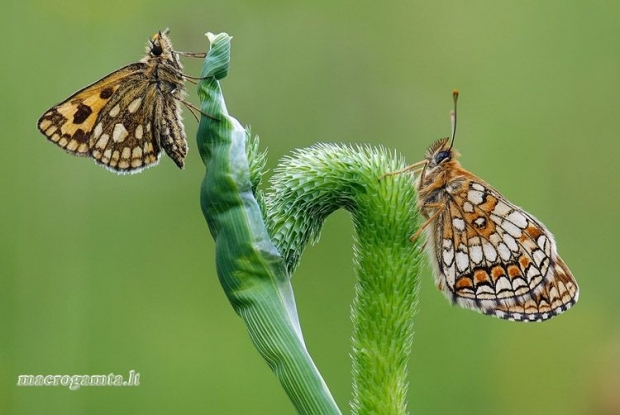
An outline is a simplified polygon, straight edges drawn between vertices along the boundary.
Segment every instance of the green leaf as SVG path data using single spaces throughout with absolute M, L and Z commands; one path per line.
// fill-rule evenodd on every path
M 244 321 L 254 345 L 277 376 L 300 414 L 339 414 L 340 412 L 305 347 L 299 325 L 293 293 L 284 261 L 270 239 L 263 221 L 259 205 L 252 193 L 252 184 L 245 146 L 247 132 L 236 120 L 228 115 L 217 77 L 226 76 L 230 50 L 230 37 L 224 33 L 212 38 L 212 47 L 205 60 L 203 76 L 209 76 L 198 84 L 203 112 L 210 114 L 201 118 L 197 140 L 200 153 L 207 170 L 201 186 L 201 205 L 211 233 L 216 242 L 216 264 L 218 276 L 232 306 Z

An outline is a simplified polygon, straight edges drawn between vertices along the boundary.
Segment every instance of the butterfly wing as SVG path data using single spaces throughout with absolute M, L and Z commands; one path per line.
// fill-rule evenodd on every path
M 161 148 L 158 139 L 158 124 L 163 121 L 157 111 L 157 105 L 158 93 L 156 84 L 148 82 L 140 73 L 126 78 L 101 111 L 98 116 L 89 141 L 92 156 L 96 163 L 118 173 L 135 173 L 158 163 L 161 152 Z
M 509 202 L 497 191 L 469 172 L 464 172 L 460 178 L 446 187 L 446 202 L 430 231 L 436 263 L 436 278 L 438 286 L 453 303 L 502 318 L 520 321 L 543 321 L 570 308 L 578 300 L 578 286 L 568 268 L 558 255 L 554 238 L 542 223 L 526 212 Z
M 46 111 L 38 121 L 38 128 L 48 139 L 67 151 L 77 155 L 90 156 L 90 149 L 88 143 L 94 128 L 100 115 L 126 80 L 139 76 L 144 70 L 144 64 L 136 63 L 122 68 L 110 74 L 96 82 L 80 90 L 65 100 Z
M 166 130 L 159 127 L 166 124 L 164 117 L 166 102 L 178 107 L 174 96 L 166 97 L 159 91 L 156 83 L 149 81 L 149 64 L 139 62 L 124 67 L 77 92 L 67 99 L 45 112 L 38 122 L 38 128 L 48 139 L 72 154 L 92 157 L 96 163 L 118 173 L 137 172 L 158 162 L 161 150 L 158 138 Z
M 165 93 L 156 90 L 157 97 L 155 111 L 154 124 L 156 128 L 155 133 L 161 146 L 181 170 L 184 166 L 184 160 L 187 154 L 187 145 L 185 132 L 181 116 L 180 102 L 182 90 L 178 89 L 174 89 Z

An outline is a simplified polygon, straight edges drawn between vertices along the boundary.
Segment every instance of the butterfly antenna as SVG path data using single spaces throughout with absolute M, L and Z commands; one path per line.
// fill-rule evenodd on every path
M 451 125 L 452 129 L 451 134 L 451 144 L 449 150 L 451 150 L 453 146 L 455 138 L 456 133 L 457 121 L 457 103 L 459 94 L 459 90 L 455 89 L 454 91 L 453 89 L 453 109 L 451 112 Z

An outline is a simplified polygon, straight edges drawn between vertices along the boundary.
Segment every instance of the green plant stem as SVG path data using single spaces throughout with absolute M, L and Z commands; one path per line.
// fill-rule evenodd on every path
M 407 412 L 407 363 L 413 339 L 413 319 L 417 297 L 421 253 L 419 245 L 408 242 L 418 221 L 413 182 L 410 175 L 389 176 L 379 181 L 384 172 L 401 169 L 404 163 L 383 149 L 357 148 L 344 145 L 322 144 L 298 151 L 280 163 L 272 180 L 273 189 L 267 196 L 268 222 L 272 239 L 286 260 L 289 269 L 294 270 L 307 243 L 317 241 L 324 219 L 335 210 L 343 208 L 351 212 L 356 233 L 354 256 L 358 280 L 352 310 L 353 332 L 353 397 L 350 403 L 354 414 L 403 414 Z

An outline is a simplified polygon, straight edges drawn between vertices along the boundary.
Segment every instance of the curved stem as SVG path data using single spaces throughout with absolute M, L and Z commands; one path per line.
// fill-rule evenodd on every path
M 417 297 L 421 252 L 420 245 L 408 242 L 418 221 L 413 182 L 410 175 L 395 175 L 378 180 L 385 172 L 398 170 L 404 163 L 383 149 L 357 148 L 344 145 L 321 144 L 306 149 L 298 150 L 280 163 L 272 180 L 272 190 L 266 197 L 268 225 L 272 239 L 285 259 L 291 273 L 296 267 L 307 242 L 317 242 L 324 219 L 335 210 L 343 208 L 351 212 L 356 233 L 354 258 L 358 280 L 352 310 L 353 332 L 353 396 L 351 404 L 354 413 L 406 414 L 407 378 L 407 365 L 413 338 L 413 319 Z

